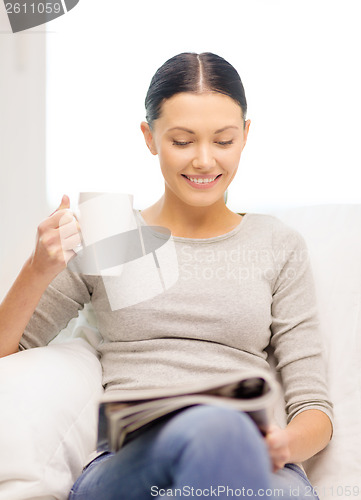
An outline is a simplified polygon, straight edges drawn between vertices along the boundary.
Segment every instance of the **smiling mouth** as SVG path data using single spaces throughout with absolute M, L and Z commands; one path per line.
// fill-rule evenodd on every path
M 208 184 L 214 181 L 222 175 L 223 174 L 218 174 L 218 175 L 213 177 L 209 177 L 195 176 L 195 177 L 184 175 L 186 174 L 180 174 L 183 176 L 188 179 L 188 180 L 197 184 Z

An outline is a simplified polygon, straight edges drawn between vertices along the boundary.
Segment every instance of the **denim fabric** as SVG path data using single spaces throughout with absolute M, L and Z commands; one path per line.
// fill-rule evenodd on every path
M 272 474 L 270 461 L 264 439 L 255 425 L 248 415 L 231 409 L 214 406 L 201 405 L 186 409 L 155 425 L 133 440 L 129 442 L 116 453 L 105 452 L 88 465 L 73 486 L 69 495 L 69 500 L 142 500 L 166 498 L 213 498 L 256 497 L 279 498 L 292 500 L 301 499 L 313 500 L 318 499 L 302 469 L 294 464 L 287 464 L 282 470 Z

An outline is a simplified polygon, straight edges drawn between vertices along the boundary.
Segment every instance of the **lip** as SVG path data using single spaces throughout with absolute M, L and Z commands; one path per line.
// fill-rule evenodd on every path
M 202 175 L 190 174 L 192 175 L 186 174 L 180 174 L 183 175 L 188 175 L 189 178 L 190 177 L 197 179 L 211 179 L 215 177 L 216 177 L 216 175 Z M 217 174 L 217 176 L 218 176 L 222 174 Z
M 196 189 L 208 189 L 212 187 L 217 184 L 220 179 L 222 174 L 218 174 L 217 178 L 214 181 L 205 183 L 195 183 L 189 180 L 185 175 L 186 174 L 182 174 L 182 176 L 189 185 Z M 214 177 L 214 175 L 210 176 L 210 175 L 206 176 L 198 175 L 193 175 L 190 177 L 197 179 L 209 179 Z

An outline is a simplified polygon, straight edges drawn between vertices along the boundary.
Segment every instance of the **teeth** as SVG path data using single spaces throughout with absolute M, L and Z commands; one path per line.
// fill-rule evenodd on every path
M 193 182 L 198 183 L 208 183 L 212 182 L 216 179 L 217 175 L 215 178 L 211 179 L 196 179 L 186 176 L 187 178 Z

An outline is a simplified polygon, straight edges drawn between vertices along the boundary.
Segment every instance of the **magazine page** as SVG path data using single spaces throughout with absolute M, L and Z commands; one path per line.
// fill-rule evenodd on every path
M 168 387 L 128 390 L 109 390 L 104 393 L 99 403 L 115 402 L 124 403 L 133 403 L 137 401 L 141 401 L 188 394 L 207 393 L 216 393 L 223 396 L 243 398 L 256 398 L 260 396 L 264 396 L 278 390 L 278 383 L 270 373 L 265 371 L 243 371 L 239 372 L 233 372 L 228 374 L 212 376 L 202 380 L 197 380 L 191 383 Z
M 189 385 L 164 388 L 118 391 L 107 391 L 100 400 L 99 413 L 98 442 L 98 451 L 108 449 L 116 451 L 131 438 L 166 416 L 188 407 L 201 404 L 208 404 L 226 406 L 248 413 L 264 435 L 266 431 L 274 405 L 279 395 L 279 384 L 268 373 L 252 372 L 242 372 L 229 374 Z

